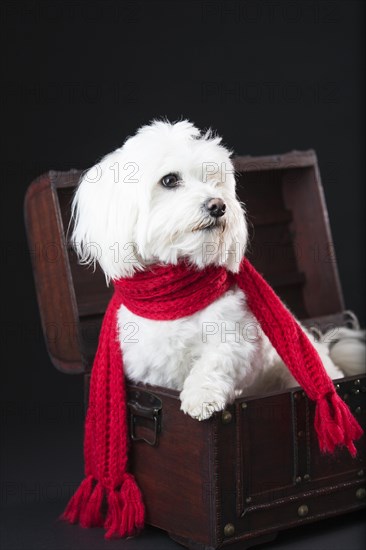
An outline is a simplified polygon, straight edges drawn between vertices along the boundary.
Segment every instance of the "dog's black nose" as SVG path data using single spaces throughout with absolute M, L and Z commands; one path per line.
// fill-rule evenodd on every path
M 212 198 L 207 201 L 206 200 L 205 207 L 206 209 L 210 215 L 216 218 L 220 217 L 224 215 L 226 210 L 226 206 L 222 199 L 218 198 Z

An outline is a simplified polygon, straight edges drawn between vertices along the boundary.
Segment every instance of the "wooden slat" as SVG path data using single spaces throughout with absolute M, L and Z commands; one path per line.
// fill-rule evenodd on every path
M 233 158 L 235 170 L 239 172 L 248 172 L 259 171 L 284 169 L 304 167 L 313 166 L 316 162 L 316 154 L 312 149 L 307 151 L 294 151 L 280 155 L 262 156 L 255 157 L 250 155 L 246 156 L 238 156 Z
M 344 309 L 344 304 L 334 252 L 334 247 L 332 239 L 326 206 L 318 169 L 316 163 L 313 167 L 306 169 L 296 169 L 290 175 L 287 171 L 283 176 L 283 191 L 286 207 L 293 211 L 292 233 L 295 248 L 298 252 L 297 257 L 298 268 L 306 275 L 306 284 L 304 288 L 304 299 L 309 318 L 336 313 Z
M 85 371 L 81 353 L 82 345 L 79 332 L 79 318 L 64 236 L 63 226 L 59 209 L 58 199 L 52 184 L 52 179 L 50 173 L 42 176 L 31 184 L 26 194 L 24 206 L 25 221 L 29 245 L 32 255 L 33 269 L 39 306 L 44 334 L 48 351 L 54 365 L 60 370 L 70 373 L 77 373 Z

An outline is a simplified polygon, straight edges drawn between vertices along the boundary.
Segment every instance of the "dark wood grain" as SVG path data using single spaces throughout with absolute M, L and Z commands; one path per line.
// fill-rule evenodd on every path
M 344 305 L 327 211 L 317 163 L 315 162 L 313 166 L 306 169 L 297 168 L 286 172 L 283 179 L 283 189 L 285 204 L 293 213 L 293 219 L 290 227 L 292 232 L 299 270 L 306 274 L 306 283 L 304 290 L 304 300 L 308 317 L 313 317 L 335 313 L 344 309 Z
M 82 346 L 76 298 L 72 279 L 63 223 L 57 195 L 53 181 L 53 173 L 49 173 L 42 176 L 31 184 L 26 194 L 24 207 L 25 221 L 29 246 L 31 253 L 36 289 L 42 324 L 48 351 L 53 363 L 58 369 L 70 373 L 82 372 L 84 369 L 81 350 Z M 63 180 L 77 181 L 78 176 L 77 172 L 65 173 Z

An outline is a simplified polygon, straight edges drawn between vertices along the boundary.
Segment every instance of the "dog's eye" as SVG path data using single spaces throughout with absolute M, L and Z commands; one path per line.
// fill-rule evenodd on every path
M 179 182 L 179 176 L 176 174 L 174 172 L 163 177 L 160 181 L 160 182 L 164 187 L 169 188 L 173 188 L 177 186 Z

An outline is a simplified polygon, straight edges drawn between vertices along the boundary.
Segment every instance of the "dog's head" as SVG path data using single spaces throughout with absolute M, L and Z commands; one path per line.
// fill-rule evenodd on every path
M 244 253 L 247 240 L 247 229 L 243 210 L 236 197 L 234 171 L 229 151 L 221 144 L 221 139 L 210 131 L 203 134 L 187 120 L 174 123 L 155 121 L 149 125 L 140 128 L 134 136 L 127 139 L 123 146 L 107 156 L 83 175 L 73 200 L 73 218 L 74 222 L 72 241 L 82 263 L 93 264 L 98 261 L 108 280 L 128 276 L 152 263 L 175 263 L 183 257 L 196 266 L 202 267 L 208 264 L 225 265 L 230 271 L 237 272 Z

